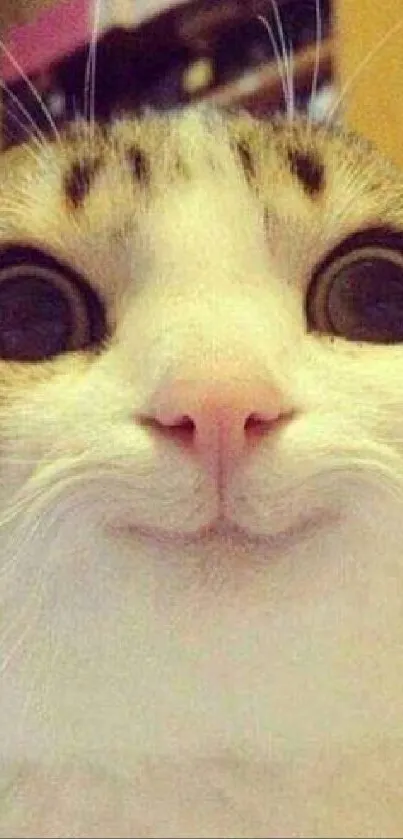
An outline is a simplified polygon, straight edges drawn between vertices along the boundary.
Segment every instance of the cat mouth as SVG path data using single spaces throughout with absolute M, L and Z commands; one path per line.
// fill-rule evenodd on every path
M 250 547 L 257 546 L 273 549 L 281 549 L 310 538 L 322 527 L 330 524 L 329 517 L 329 511 L 322 510 L 304 514 L 280 528 L 271 530 L 245 525 L 241 525 L 222 514 L 218 515 L 208 523 L 191 531 L 182 531 L 170 530 L 162 526 L 154 528 L 145 526 L 128 525 L 125 529 L 135 536 L 163 544 L 189 545 L 215 543 L 221 542 L 225 546 L 242 545 Z
M 319 515 L 317 511 L 302 515 L 279 528 L 261 530 L 257 527 L 241 525 L 223 516 L 218 516 L 205 531 L 202 538 L 217 538 L 227 541 L 264 545 L 271 548 L 285 546 L 304 540 L 315 533 L 322 524 L 328 523 L 329 516 L 322 511 Z

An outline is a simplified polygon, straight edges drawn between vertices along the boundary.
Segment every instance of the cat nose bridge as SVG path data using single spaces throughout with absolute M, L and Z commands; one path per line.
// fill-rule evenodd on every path
M 249 372 L 242 377 L 238 368 L 235 372 L 223 367 L 219 375 L 185 376 L 175 378 L 162 384 L 153 396 L 149 407 L 148 416 L 161 432 L 168 435 L 183 447 L 190 448 L 209 472 L 217 476 L 217 471 L 228 472 L 239 460 L 252 439 L 270 432 L 291 413 L 289 404 L 278 386 L 267 377 Z

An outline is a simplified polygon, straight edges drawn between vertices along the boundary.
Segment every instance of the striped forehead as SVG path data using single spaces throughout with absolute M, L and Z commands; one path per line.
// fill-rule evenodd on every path
M 293 177 L 306 194 L 314 199 L 321 194 L 325 186 L 325 168 L 319 152 L 314 148 L 302 148 L 297 137 L 276 131 L 271 127 L 260 124 L 254 135 L 251 121 L 225 120 L 221 117 L 191 112 L 183 115 L 147 118 L 143 120 L 125 120 L 116 123 L 108 129 L 98 130 L 89 143 L 82 133 L 67 139 L 67 164 L 63 172 L 63 189 L 68 207 L 78 212 L 84 205 L 102 173 L 112 162 L 124 169 L 136 188 L 147 190 L 157 176 L 168 183 L 184 180 L 191 180 L 201 172 L 224 170 L 235 164 L 242 169 L 246 180 L 251 185 L 257 178 L 258 162 L 269 146 L 275 147 L 279 162 Z

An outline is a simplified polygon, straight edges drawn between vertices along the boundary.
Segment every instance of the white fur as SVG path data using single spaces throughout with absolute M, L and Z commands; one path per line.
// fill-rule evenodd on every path
M 63 241 L 63 257 L 117 294 L 111 302 L 116 338 L 97 360 L 61 358 L 49 379 L 13 389 L 1 407 L 0 679 L 0 760 L 3 791 L 0 807 L 0 836 L 398 836 L 403 820 L 400 786 L 402 769 L 402 662 L 403 356 L 401 347 L 358 346 L 307 334 L 303 312 L 307 268 L 365 212 L 366 200 L 357 184 L 357 202 L 338 199 L 330 186 L 325 205 L 316 206 L 286 182 L 269 196 L 273 216 L 268 231 L 236 168 L 229 167 L 217 181 L 200 171 L 192 182 L 160 194 L 140 219 L 140 228 L 120 241 L 103 240 L 97 226 L 119 213 L 105 194 L 88 199 L 105 207 L 80 229 L 49 209 L 47 246 Z M 262 379 L 277 390 L 294 415 L 283 426 L 269 429 L 245 449 L 221 494 L 194 454 L 156 426 L 140 421 L 177 380 L 218 378 L 229 373 L 240 381 Z M 34 230 L 33 239 L 40 242 L 46 216 L 34 218 L 27 197 L 17 227 Z M 220 508 L 234 526 L 208 531 Z

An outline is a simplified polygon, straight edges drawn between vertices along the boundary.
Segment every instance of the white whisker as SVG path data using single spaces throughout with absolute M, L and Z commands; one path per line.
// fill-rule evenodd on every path
M 85 73 L 84 92 L 84 114 L 91 127 L 91 134 L 92 140 L 94 135 L 95 115 L 96 76 L 97 38 L 98 40 L 101 5 L 101 0 L 96 0 L 94 7 L 93 21 L 91 37 L 88 49 L 88 54 Z
M 30 134 L 28 141 L 24 141 L 24 155 L 27 155 L 34 163 L 41 163 L 46 157 L 46 165 L 51 166 L 54 162 L 48 152 L 48 148 L 43 144 L 35 141 Z M 22 209 L 16 205 L 15 200 L 13 204 L 4 202 L 3 201 L 1 206 L 4 214 L 5 210 L 11 214 L 18 212 Z M 4 125 L 3 128 L 3 134 L 9 139 L 12 146 L 19 143 L 19 139 L 13 135 L 12 135 L 10 131 L 4 131 Z M 18 190 L 19 194 L 24 194 L 21 186 Z M 15 195 L 17 195 L 17 188 L 16 187 Z
M 39 528 L 39 519 L 36 514 L 36 511 L 32 512 L 29 508 L 30 504 L 29 500 L 26 500 L 25 505 L 13 510 L 15 518 L 23 513 L 28 518 L 24 523 L 24 527 L 18 536 L 23 547 L 29 544 L 30 540 L 32 539 Z M 15 556 L 15 545 L 7 556 L 7 560 L 0 565 L 0 580 L 8 576 L 11 571 L 14 572 L 16 563 Z M 31 503 L 35 498 L 30 499 Z M 29 520 L 33 518 L 33 523 Z M 4 526 L 4 521 L 1 526 Z
M 294 74 L 294 53 L 293 48 L 291 40 L 288 45 L 288 67 L 289 89 L 289 109 L 288 116 L 289 122 L 293 122 L 295 114 L 295 97 Z
M 276 0 L 270 0 L 276 22 L 281 48 L 281 53 L 287 81 L 287 95 L 286 110 L 288 121 L 292 122 L 294 114 L 294 99 L 293 92 L 294 88 L 292 75 L 291 64 L 287 47 L 283 24 Z
M 280 77 L 285 106 L 288 114 L 288 107 L 289 97 L 287 87 L 287 81 L 286 70 L 271 26 L 266 18 L 261 15 L 257 15 L 257 18 L 262 24 L 266 30 L 271 42 L 276 59 L 277 66 Z
M 33 147 L 34 143 L 42 153 L 46 148 L 28 132 L 28 139 L 24 142 L 25 146 L 24 153 L 28 155 L 34 162 L 41 160 L 41 156 Z M 9 146 L 14 146 L 19 144 L 20 140 L 20 136 L 12 132 L 9 127 L 5 127 L 3 123 L 2 128 L 2 138 L 8 141 Z M 21 128 L 26 130 L 26 126 L 18 120 L 18 119 L 14 114 L 10 112 L 9 117 Z M 6 203 L 2 203 L 2 207 L 3 213 L 7 206 Z M 7 147 L 3 145 L 2 152 L 7 151 Z M 13 206 L 15 210 L 15 205 L 9 205 L 11 212 Z
M 93 465 L 90 456 L 58 458 L 53 461 L 42 462 L 37 468 L 27 479 L 22 489 L 14 495 L 10 503 L 2 511 L 0 521 L 0 529 L 12 524 L 19 515 L 28 515 L 29 534 L 34 533 L 40 522 L 43 509 L 50 509 L 64 491 L 81 483 L 84 471 L 86 479 L 92 477 L 91 466 L 93 467 L 95 481 L 97 479 L 98 471 L 98 456 L 96 452 Z M 2 565 L 0 571 L 0 576 L 6 567 Z M 31 465 L 32 461 L 27 459 L 26 463 Z M 10 461 L 19 462 L 14 460 L 10 457 Z M 25 464 L 24 459 L 20 463 Z M 29 523 L 33 518 L 33 524 Z
M 31 607 L 31 602 L 33 598 L 37 593 L 37 587 L 30 595 L 29 600 L 26 601 L 27 607 L 18 614 L 17 618 L 12 625 L 7 627 L 7 631 L 0 638 L 0 651 L 5 648 L 9 647 L 7 654 L 1 653 L 0 664 L 0 677 L 4 676 L 7 671 L 21 649 L 26 639 L 31 633 L 33 624 L 31 618 L 35 613 Z M 9 645 L 12 634 L 17 629 L 18 631 L 21 626 L 24 629 L 17 635 L 17 639 L 10 647 Z
M 1 515 L 0 524 L 0 529 L 12 524 L 15 519 L 22 514 L 26 515 L 27 510 L 32 513 L 37 523 L 39 523 L 41 508 L 44 502 L 48 500 L 45 492 L 47 491 L 51 498 L 53 486 L 49 480 L 48 485 L 44 479 L 38 487 L 38 478 L 36 472 L 27 479 L 25 486 L 21 491 L 15 495 L 9 505 L 4 508 Z M 5 567 L 4 565 L 0 567 L 0 575 Z M 39 499 L 39 505 L 35 505 Z
M 57 141 L 60 141 L 60 134 L 49 110 L 46 106 L 36 87 L 35 86 L 14 57 L 7 48 L 2 40 L 0 38 L 0 48 L 18 72 L 37 102 L 49 125 L 53 133 L 54 137 Z M 39 133 L 38 126 L 37 129 Z
M 15 115 L 10 110 L 9 112 L 21 129 L 25 131 L 29 140 L 38 146 L 38 148 L 43 149 L 46 143 L 46 139 L 45 135 L 41 130 L 25 106 L 21 102 L 19 98 L 9 87 L 4 81 L 0 79 L 0 88 L 18 108 L 19 112 L 23 115 L 34 130 L 36 134 L 32 134 L 27 126 Z
M 10 590 L 18 583 L 18 576 L 19 572 L 25 576 L 27 572 L 25 561 L 30 546 L 43 527 L 43 510 L 47 509 L 46 522 L 46 530 L 50 531 L 62 514 L 57 508 L 54 502 L 61 493 L 65 485 L 65 480 L 55 480 L 51 486 L 45 484 L 34 494 L 28 495 L 25 499 L 24 520 L 24 527 L 19 529 L 17 544 L 6 543 L 7 560 L 0 569 L 0 579 L 3 593 L 2 598 L 6 600 Z M 50 553 L 46 555 L 46 561 L 34 567 L 35 575 L 30 581 L 29 594 L 24 603 L 23 609 L 19 610 L 14 621 L 7 624 L 0 638 L 0 652 L 7 648 L 7 654 L 2 653 L 0 659 L 0 677 L 4 674 L 20 651 L 40 614 L 43 601 L 43 594 L 49 575 L 49 568 L 53 565 L 54 558 Z M 50 498 L 53 503 L 49 503 Z
M 37 697 L 43 696 L 44 692 L 44 687 L 49 683 L 53 667 L 57 654 L 55 648 L 50 646 L 46 650 L 46 654 L 43 652 L 39 660 L 37 654 L 28 647 L 24 651 L 24 661 L 33 665 L 30 669 L 30 681 L 27 687 L 23 702 L 21 708 L 19 719 L 19 724 L 21 732 L 23 732 L 25 723 Z
M 315 47 L 315 60 L 311 86 L 310 96 L 308 106 L 308 116 L 307 129 L 309 133 L 311 126 L 311 116 L 313 109 L 313 104 L 318 92 L 319 71 L 320 65 L 320 56 L 322 37 L 322 24 L 321 15 L 320 0 L 315 0 L 315 14 L 316 24 Z
M 31 580 L 29 596 L 24 603 L 24 608 L 18 611 L 13 623 L 8 622 L 0 638 L 0 650 L 8 649 L 7 655 L 2 654 L 0 664 L 0 676 L 6 670 L 23 643 L 32 626 L 32 616 L 38 613 L 38 607 L 40 603 L 40 593 L 43 587 L 43 566 L 36 569 L 35 579 Z M 7 597 L 8 589 L 16 583 L 16 577 L 21 565 L 20 558 L 24 555 L 28 545 L 35 532 L 35 527 L 31 531 L 25 532 L 25 538 L 19 540 L 17 547 L 13 546 L 12 561 L 8 563 L 8 570 L 12 569 L 14 573 L 10 580 L 2 581 Z M 10 649 L 10 640 L 17 637 Z

